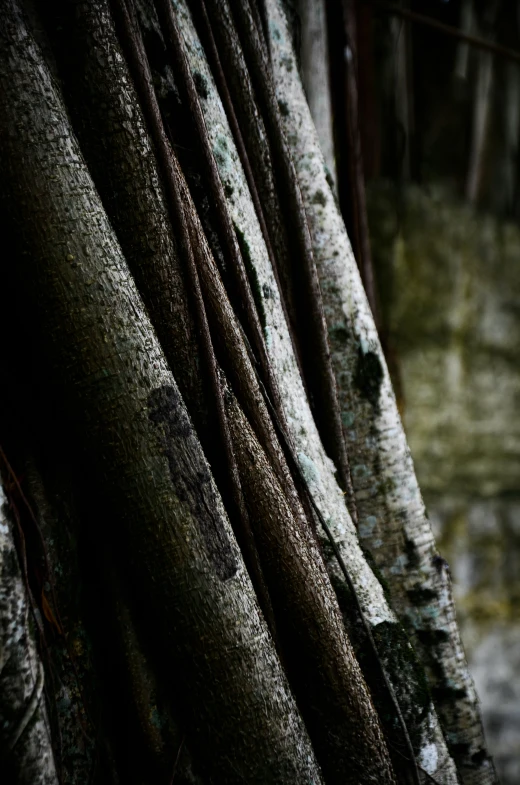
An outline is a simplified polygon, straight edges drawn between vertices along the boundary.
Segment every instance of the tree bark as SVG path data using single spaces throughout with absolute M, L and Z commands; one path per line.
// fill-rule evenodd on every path
M 374 630 L 380 625 L 379 637 L 389 629 L 388 637 L 393 643 L 389 646 L 387 663 L 400 686 L 409 676 L 404 675 L 402 660 L 395 641 L 402 635 L 380 585 L 367 563 L 358 545 L 357 536 L 345 504 L 345 498 L 334 477 L 334 468 L 324 450 L 305 397 L 273 273 L 249 197 L 231 134 L 206 63 L 196 44 L 188 49 L 189 66 L 204 79 L 205 97 L 201 103 L 222 179 L 226 184 L 230 170 L 234 172 L 234 190 L 226 198 L 236 226 L 243 232 L 251 263 L 256 272 L 257 292 L 261 300 L 265 320 L 264 327 L 269 355 L 284 405 L 290 436 L 309 489 L 324 518 L 328 523 L 347 563 L 366 618 Z M 412 679 L 417 688 L 407 705 L 407 711 L 415 720 L 414 738 L 418 739 L 418 749 L 424 748 L 424 763 L 430 767 L 432 761 L 427 752 L 434 743 L 437 757 L 432 772 L 447 758 L 444 742 L 434 719 L 429 716 L 420 697 L 420 687 L 416 676 Z M 185 41 L 197 41 L 188 14 L 180 13 Z M 328 564 L 336 582 L 344 586 L 343 577 L 335 559 L 328 548 Z M 445 782 L 455 782 L 453 769 L 448 761 L 445 770 Z M 401 644 L 404 653 L 409 645 L 404 637 Z M 289 96 L 284 91 L 279 97 L 285 102 Z M 224 149 L 228 155 L 216 155 Z M 392 648 L 396 659 L 392 664 Z
M 30 303 L 44 332 L 40 347 L 47 361 L 53 393 L 64 407 L 64 421 L 84 446 L 94 491 L 107 505 L 107 535 L 114 555 L 138 580 L 144 606 L 149 608 L 151 633 L 156 634 L 184 684 L 184 709 L 192 724 L 197 753 L 213 781 L 304 782 L 321 780 L 308 739 L 256 602 L 218 494 L 176 386 L 158 344 L 70 128 L 63 105 L 38 50 L 11 0 L 5 0 L 1 66 L 3 151 L 1 165 L 19 250 L 17 276 L 28 276 Z M 197 720 L 192 715 L 193 702 L 197 703 Z
M 279 97 L 283 95 L 291 110 L 285 119 L 287 137 L 292 140 L 292 150 L 307 211 L 327 317 L 332 362 L 338 384 L 345 436 L 352 468 L 352 476 L 359 518 L 359 539 L 372 555 L 390 589 L 392 604 L 409 633 L 425 667 L 435 704 L 461 779 L 469 783 L 491 783 L 497 780 L 485 746 L 477 698 L 467 666 L 456 622 L 449 572 L 437 551 L 418 485 L 374 323 L 344 227 L 328 185 L 316 135 L 296 72 L 283 19 L 275 0 L 269 0 L 273 64 Z M 436 767 L 443 765 L 444 753 L 431 755 L 428 741 L 425 746 L 424 760 L 429 757 L 430 773 L 437 778 Z M 317 201 L 316 192 L 324 197 Z
M 11 337 L 5 360 L 13 422 L 0 415 L 0 437 L 15 456 L 13 475 L 31 525 L 27 586 L 37 587 L 45 639 L 53 641 L 45 662 L 51 731 L 22 746 L 29 762 L 38 745 L 47 783 L 54 751 L 59 780 L 69 783 L 273 783 L 420 783 L 423 771 L 445 785 L 458 782 L 421 668 L 377 571 L 357 539 L 354 498 L 348 492 L 347 445 L 354 458 L 357 503 L 366 525 L 375 486 L 385 516 L 402 490 L 387 487 L 392 470 L 406 495 L 414 485 L 413 469 L 388 463 L 386 450 L 406 451 L 374 330 L 332 194 L 301 85 L 283 11 L 277 0 L 264 3 L 163 0 L 60 0 L 37 9 L 30 0 L 0 0 L 4 24 L 0 32 L 1 219 L 6 243 L 12 242 L 14 260 L 3 267 L 0 316 Z M 395 585 L 396 607 L 407 625 L 422 603 L 410 603 L 411 562 L 397 579 L 412 534 L 382 517 L 392 535 L 375 556 Z M 0 581 L 0 596 L 12 602 L 20 586 Z M 354 410 L 358 434 L 338 415 Z M 30 733 L 46 718 L 40 699 Z M 420 654 L 426 663 L 433 647 L 424 644 Z

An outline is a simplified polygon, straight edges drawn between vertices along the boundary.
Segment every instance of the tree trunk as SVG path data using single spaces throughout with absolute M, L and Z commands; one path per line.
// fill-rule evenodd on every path
M 2 228 L 15 253 L 3 269 L 1 324 L 12 338 L 6 346 L 0 422 L 1 470 L 11 511 L 0 528 L 0 712 L 5 718 L 0 747 L 18 782 L 369 783 L 421 782 L 422 770 L 443 784 L 458 782 L 422 672 L 390 599 L 360 546 L 352 517 L 366 515 L 356 478 L 359 445 L 340 424 L 345 395 L 374 386 L 373 376 L 348 377 L 330 318 L 339 302 L 347 319 L 343 278 L 351 276 L 351 248 L 330 196 L 282 11 L 276 0 L 261 4 L 141 0 L 56 0 L 38 10 L 30 3 L 3 0 L 0 61 Z M 384 416 L 394 418 L 390 388 L 380 402 Z M 401 584 L 397 581 L 395 609 L 406 623 Z M 36 642 L 28 624 L 29 606 L 41 631 Z M 359 311 L 369 333 L 374 328 L 357 293 Z M 304 157 L 309 167 L 321 167 L 311 191 Z M 402 558 L 406 547 L 389 542 L 385 551 Z M 343 270 L 324 268 L 324 252 Z M 355 462 L 352 489 L 347 451 Z M 427 665 L 431 650 L 424 646 L 419 655 Z
M 287 39 L 274 33 L 273 37 L 274 69 L 279 91 L 286 99 L 291 110 L 285 118 L 286 136 L 293 141 L 293 154 L 301 184 L 310 226 L 328 323 L 332 362 L 337 380 L 359 521 L 358 532 L 360 540 L 372 555 L 391 591 L 392 603 L 425 666 L 432 695 L 447 741 L 463 783 L 489 783 L 497 780 L 493 765 L 486 751 L 477 697 L 467 666 L 455 615 L 448 567 L 437 552 L 431 528 L 421 496 L 373 318 L 349 245 L 344 226 L 329 188 L 315 130 L 288 52 Z

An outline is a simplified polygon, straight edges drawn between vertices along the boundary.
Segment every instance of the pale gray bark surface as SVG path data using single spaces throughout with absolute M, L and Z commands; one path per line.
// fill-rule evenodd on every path
M 449 575 L 438 555 L 419 489 L 378 337 L 342 220 L 327 182 L 322 157 L 310 115 L 297 74 L 283 19 L 274 0 L 269 0 L 271 40 L 274 54 L 273 63 L 279 96 L 289 103 L 291 110 L 284 119 L 304 197 L 326 311 L 333 363 L 340 395 L 344 431 L 348 447 L 359 520 L 359 538 L 372 554 L 391 590 L 392 604 L 408 630 L 426 668 L 437 709 L 463 781 L 469 783 L 495 783 L 493 767 L 486 751 L 476 695 L 467 667 L 455 617 Z M 442 767 L 444 756 L 438 755 L 437 762 Z
M 479 696 L 487 740 L 501 782 L 516 785 L 520 780 L 520 679 L 520 610 L 517 599 L 520 591 L 520 511 L 518 485 L 520 470 L 520 423 L 517 417 L 520 388 L 520 312 L 512 312 L 510 303 L 520 300 L 520 227 L 468 207 L 463 198 L 455 199 L 446 187 L 413 186 L 404 193 L 400 235 L 391 238 L 384 230 L 395 217 L 397 207 L 392 186 L 379 184 L 371 187 L 370 204 L 378 274 L 386 283 L 386 324 L 399 359 L 404 405 L 403 418 L 418 477 L 440 551 L 449 562 L 459 625 L 471 673 Z
M 257 276 L 257 295 L 260 299 L 265 319 L 264 330 L 268 351 L 281 392 L 290 436 L 295 446 L 299 461 L 311 493 L 333 533 L 351 573 L 365 616 L 374 630 L 378 630 L 383 660 L 396 679 L 396 691 L 403 694 L 403 708 L 415 724 L 414 732 L 420 765 L 446 783 L 456 783 L 456 776 L 434 716 L 425 711 L 413 664 L 405 664 L 408 644 L 400 632 L 394 615 L 387 602 L 382 589 L 367 563 L 359 547 L 356 534 L 345 503 L 345 498 L 334 477 L 335 469 L 323 448 L 309 408 L 298 369 L 273 273 L 227 122 L 202 50 L 192 26 L 188 11 L 181 10 L 179 17 L 187 46 L 187 52 L 192 72 L 202 75 L 206 90 L 201 103 L 222 181 L 233 185 L 233 191 L 227 195 L 229 209 L 247 244 L 248 254 Z M 343 579 L 335 558 L 330 554 L 328 561 L 331 570 L 341 585 Z M 285 102 L 288 96 L 282 93 L 279 98 Z

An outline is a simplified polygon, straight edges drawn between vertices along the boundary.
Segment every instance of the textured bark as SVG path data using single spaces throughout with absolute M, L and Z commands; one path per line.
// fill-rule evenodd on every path
M 279 3 L 192 1 L 209 55 L 205 56 L 185 1 L 158 2 L 160 24 L 152 0 L 137 0 L 144 47 L 132 1 L 53 0 L 40 11 L 48 26 L 48 44 L 30 0 L 0 0 L 4 23 L 0 36 L 1 217 L 7 243 L 13 241 L 14 261 L 3 268 L 2 325 L 10 329 L 9 360 L 13 389 L 23 391 L 8 436 L 49 561 L 42 578 L 30 553 L 30 582 L 41 590 L 45 634 L 50 640 L 50 719 L 58 769 L 67 782 L 150 782 L 367 783 L 421 780 L 420 767 L 443 785 L 458 782 L 418 661 L 360 544 L 345 501 L 345 448 L 328 348 L 333 343 L 335 372 L 348 329 L 374 329 L 349 264 L 348 241 L 331 196 Z M 370 343 L 368 369 L 360 360 L 363 341 L 352 342 L 348 395 L 360 396 L 358 433 L 380 413 L 374 392 L 373 359 L 380 349 Z M 317 273 L 326 292 L 327 319 L 337 306 L 346 321 L 351 294 L 356 314 L 340 335 L 326 330 Z M 288 259 L 285 306 L 276 267 L 284 253 Z M 395 563 L 407 550 L 402 540 L 387 544 Z M 299 369 L 294 346 L 303 354 L 311 405 Z M 45 575 L 56 580 L 57 603 L 50 601 Z M 85 744 L 76 763 L 73 751 L 86 727 Z M 314 349 L 320 362 L 317 387 L 312 379 Z M 290 273 L 304 262 L 305 272 L 295 284 Z M 289 326 L 292 295 L 299 315 Z M 29 33 L 17 2 L 29 11 Z M 307 297 L 314 318 L 299 310 Z M 369 466 L 379 477 L 381 456 Z M 202 24 L 206 4 L 212 27 Z M 329 528 L 339 548 L 324 535 Z
M 26 277 L 30 307 L 44 329 L 37 343 L 47 362 L 54 395 L 63 407 L 62 419 L 83 445 L 92 487 L 106 506 L 105 535 L 117 560 L 139 585 L 139 593 L 148 617 L 150 634 L 157 637 L 175 672 L 181 674 L 183 705 L 199 760 L 205 764 L 212 781 L 291 782 L 321 781 L 312 750 L 262 619 L 219 497 L 182 402 L 84 164 L 55 87 L 12 1 L 5 0 L 1 66 L 3 151 L 1 165 L 19 250 L 17 275 Z M 197 706 L 197 720 L 193 719 L 193 701 Z
M 222 272 L 236 312 L 240 315 L 244 329 L 256 353 L 261 366 L 266 385 L 273 401 L 279 406 L 278 390 L 274 382 L 267 356 L 261 329 L 260 317 L 255 306 L 251 283 L 248 278 L 245 262 L 239 240 L 226 206 L 225 193 L 222 181 L 219 175 L 214 154 L 211 147 L 197 91 L 195 79 L 188 66 L 185 47 L 179 28 L 177 17 L 170 0 L 154 0 L 163 31 L 167 54 L 170 60 L 181 98 L 188 111 L 190 120 L 189 124 L 195 139 L 196 150 L 199 154 L 215 217 L 215 224 L 223 256 Z
M 258 179 L 258 162 L 270 163 L 270 157 L 262 119 L 256 107 L 248 72 L 242 57 L 235 56 L 242 51 L 240 47 L 232 46 L 237 34 L 233 26 L 229 24 L 229 8 L 220 4 L 216 15 L 211 22 L 205 0 L 194 0 L 191 4 L 194 10 L 197 27 L 229 121 L 269 255 L 274 268 L 278 270 L 274 248 L 282 242 L 282 249 L 286 248 L 286 235 L 277 202 L 271 166 L 261 166 L 262 177 Z M 204 91 L 204 85 L 196 85 L 199 93 Z M 224 35 L 218 36 L 219 28 Z M 254 123 L 246 124 L 252 118 Z M 258 144 L 251 144 L 255 138 Z M 242 122 L 237 119 L 242 114 Z M 243 121 L 245 115 L 246 127 Z
M 247 0 L 232 0 L 231 4 L 245 57 L 263 116 L 272 152 L 274 165 L 279 174 L 279 196 L 285 212 L 285 220 L 290 241 L 291 263 L 289 275 L 294 296 L 296 327 L 306 351 L 299 356 L 313 412 L 324 446 L 339 470 L 339 479 L 345 491 L 349 486 L 348 462 L 341 432 L 341 426 L 336 384 L 330 364 L 330 353 L 320 289 L 315 264 L 310 233 L 298 182 L 281 119 L 282 113 L 276 97 L 267 48 L 264 44 L 261 30 L 255 22 L 254 5 Z
M 252 521 L 267 580 L 275 606 L 283 623 L 279 625 L 288 670 L 327 782 L 342 783 L 347 769 L 351 781 L 356 783 L 395 782 L 378 719 L 346 633 L 338 606 L 317 546 L 304 520 L 295 520 L 281 486 L 232 395 L 227 393 L 230 426 Z
M 21 785 L 57 785 L 58 779 L 55 766 L 44 694 L 44 670 L 36 647 L 33 619 L 25 584 L 14 543 L 13 524 L 8 516 L 6 495 L 0 483 L 0 769 L 6 782 L 15 782 Z
M 109 218 L 116 231 L 130 269 L 134 276 L 170 367 L 175 369 L 181 393 L 220 488 L 227 492 L 225 477 L 226 462 L 219 461 L 222 450 L 215 422 L 213 400 L 202 387 L 207 376 L 197 359 L 204 356 L 190 310 L 190 287 L 186 286 L 154 152 L 126 63 L 121 52 L 107 2 L 100 1 L 83 3 L 61 3 L 50 27 L 59 31 L 60 70 L 67 86 L 68 105 L 71 109 L 89 167 L 104 203 Z M 139 685 L 149 677 L 139 663 L 140 654 L 130 640 L 116 635 L 114 645 L 127 663 L 129 694 L 141 696 L 143 705 L 127 700 L 121 687 L 121 703 L 127 706 L 129 718 L 120 717 L 129 734 L 140 736 L 146 751 L 133 762 L 121 756 L 127 771 L 126 777 L 148 769 L 148 776 L 166 763 L 158 739 L 150 746 L 155 731 L 149 720 L 145 728 L 143 718 L 158 712 L 142 694 L 147 691 Z M 269 603 L 255 569 L 254 554 L 247 552 L 247 542 L 241 542 L 241 550 L 246 557 L 264 613 L 270 621 Z M 176 778 L 184 777 L 187 764 L 188 745 L 184 740 Z M 106 628 L 128 629 L 129 623 L 116 620 Z M 183 193 L 187 216 L 193 209 L 188 194 Z M 177 750 L 183 740 L 179 730 L 171 748 Z M 235 517 L 232 524 L 240 537 L 240 526 Z M 127 741 L 128 746 L 139 751 L 140 745 Z M 183 183 L 183 178 L 177 167 L 174 174 Z
M 333 363 L 337 380 L 359 518 L 359 535 L 390 587 L 393 605 L 407 629 L 426 669 L 433 696 L 451 752 L 464 783 L 495 783 L 493 767 L 486 751 L 476 695 L 468 671 L 456 622 L 448 569 L 438 554 L 418 486 L 376 330 L 343 224 L 327 182 L 323 161 L 312 122 L 297 75 L 283 16 L 274 0 L 268 0 L 274 68 L 279 98 L 287 102 L 290 111 L 284 120 L 305 202 L 325 305 Z M 436 766 L 427 769 L 437 778 L 444 777 L 447 769 L 435 774 Z M 443 764 L 443 754 L 434 754 L 429 760 Z
M 228 460 L 222 461 L 222 442 L 209 414 L 214 407 L 205 400 L 201 384 L 200 351 L 189 307 L 194 286 L 186 286 L 178 257 L 153 151 L 149 142 L 139 104 L 117 42 L 107 3 L 101 1 L 75 5 L 74 23 L 62 28 L 62 34 L 85 44 L 80 55 L 75 47 L 74 56 L 82 66 L 76 71 L 84 76 L 79 85 L 77 79 L 71 79 L 69 98 L 81 123 L 89 165 L 104 201 L 107 213 L 118 233 L 130 268 L 133 273 L 170 366 L 175 369 L 182 394 L 218 483 L 226 494 L 229 509 L 231 492 L 227 479 L 231 473 Z M 171 174 L 178 185 L 183 211 L 183 221 L 189 236 L 209 318 L 222 360 L 252 423 L 300 514 L 301 510 L 288 468 L 279 445 L 237 322 L 215 264 L 189 191 L 173 152 L 168 146 Z M 272 613 L 254 547 L 248 531 L 247 513 L 235 508 L 232 522 L 270 628 L 274 632 Z M 64 63 L 64 71 L 73 71 L 70 59 Z M 241 494 L 238 476 L 232 484 Z
M 285 218 L 286 206 L 282 204 L 277 183 L 277 167 L 273 166 L 273 156 L 264 121 L 258 106 L 257 98 L 235 26 L 229 3 L 225 1 L 204 0 L 208 16 L 219 50 L 222 54 L 222 61 L 233 104 L 236 108 L 237 121 L 251 167 L 251 176 L 258 194 L 262 212 L 269 228 L 268 239 L 262 229 L 278 284 L 282 287 L 284 305 L 291 329 L 291 335 L 298 360 L 302 350 L 295 327 L 297 323 L 295 297 L 291 280 L 291 248 Z M 255 209 L 261 223 L 262 216 L 255 202 Z M 235 144 L 237 140 L 235 131 L 232 127 Z M 210 59 L 210 67 L 214 73 L 213 64 Z M 230 116 L 225 104 L 226 115 Z M 241 162 L 244 167 L 243 158 L 240 154 Z M 252 191 L 249 176 L 248 185 Z M 220 94 L 221 88 L 216 79 Z M 200 10 L 195 19 L 201 15 Z
M 314 734 L 320 742 L 317 747 L 325 768 L 339 776 L 346 761 L 354 769 L 357 782 L 371 781 L 371 764 L 381 773 L 385 768 L 385 746 L 379 730 L 375 713 L 363 685 L 361 674 L 357 671 L 357 682 L 352 676 L 355 660 L 345 635 L 340 615 L 326 574 L 321 566 L 321 557 L 313 541 L 302 513 L 298 522 L 294 519 L 286 500 L 276 516 L 274 502 L 281 493 L 280 485 L 271 477 L 264 456 L 264 467 L 257 463 L 254 478 L 244 470 L 248 463 L 241 448 L 250 427 L 236 404 L 228 412 L 241 482 L 245 488 L 251 514 L 256 520 L 255 533 L 267 537 L 270 547 L 262 549 L 263 563 L 276 559 L 283 569 L 267 575 L 267 581 L 272 597 L 278 600 L 280 627 L 291 629 L 290 642 L 294 637 L 298 642 L 298 669 L 300 676 L 300 701 L 304 711 L 312 717 Z M 204 245 L 188 193 L 184 186 L 183 193 L 184 215 L 192 230 L 193 246 L 198 249 Z M 372 748 L 381 749 L 380 757 L 374 764 L 368 763 L 372 757 L 359 738 L 353 744 L 352 728 L 365 728 L 364 734 Z M 334 735 L 330 733 L 327 707 L 335 702 Z M 309 575 L 322 570 L 321 578 L 306 583 L 301 570 L 305 565 Z M 312 620 L 320 625 L 319 634 L 308 636 Z M 294 539 L 290 533 L 302 528 L 302 537 Z M 337 673 L 332 684 L 326 671 Z M 332 748 L 327 739 L 337 739 Z M 314 698 L 309 700 L 308 693 L 312 691 Z M 355 710 L 356 698 L 360 704 Z
M 47 547 L 46 559 L 52 588 L 45 582 L 48 597 L 43 612 L 47 682 L 46 693 L 49 697 L 51 727 L 60 782 L 80 785 L 96 779 L 100 771 L 110 772 L 110 782 L 124 781 L 141 785 L 170 779 L 175 763 L 177 767 L 176 782 L 195 785 L 203 781 L 194 774 L 184 728 L 172 717 L 165 690 L 161 689 L 150 661 L 142 646 L 126 598 L 121 577 L 95 543 L 78 542 L 80 520 L 74 504 L 73 483 L 52 453 L 39 456 L 45 467 L 45 479 L 41 476 L 32 460 L 26 462 L 23 474 L 28 500 Z M 81 571 L 78 561 L 86 562 L 86 550 L 91 567 L 89 576 Z
M 179 366 L 178 383 L 183 399 L 188 402 L 190 415 L 199 433 L 212 432 L 207 403 L 204 399 L 203 382 L 197 363 L 201 350 L 195 322 L 190 309 L 190 295 L 179 256 L 178 239 L 174 235 L 168 211 L 163 180 L 159 173 L 155 152 L 122 50 L 117 39 L 108 1 L 82 2 L 55 0 L 48 12 L 49 27 L 55 38 L 56 50 L 59 54 L 58 65 L 74 127 L 88 166 L 129 267 L 149 314 L 171 368 Z
M 269 355 L 282 397 L 291 441 L 310 492 L 333 533 L 345 562 L 348 566 L 365 616 L 380 644 L 381 657 L 395 682 L 395 688 L 402 702 L 402 709 L 412 727 L 414 745 L 420 764 L 431 773 L 436 772 L 441 782 L 452 783 L 456 780 L 436 719 L 417 673 L 417 663 L 411 655 L 409 645 L 388 604 L 381 586 L 368 565 L 358 543 L 357 536 L 345 503 L 345 498 L 334 477 L 335 470 L 322 445 L 307 401 L 299 373 L 273 272 L 271 266 L 230 131 L 203 53 L 199 45 L 188 14 L 181 9 L 179 15 L 192 71 L 200 74 L 205 86 L 205 96 L 201 103 L 223 182 L 233 183 L 234 189 L 227 196 L 228 206 L 235 224 L 243 234 L 243 239 L 257 282 L 257 293 L 264 317 L 264 327 Z M 333 580 L 345 597 L 347 609 L 352 613 L 352 599 L 344 587 L 344 579 L 324 535 L 323 543 Z
M 356 542 L 356 536 L 346 508 L 343 494 L 334 478 L 335 470 L 320 441 L 310 410 L 296 362 L 275 279 L 229 127 L 206 61 L 187 11 L 180 7 L 179 16 L 192 71 L 200 73 L 207 88 L 207 93 L 202 105 L 207 128 L 215 152 L 220 175 L 225 185 L 233 181 L 235 187 L 227 197 L 227 204 L 233 220 L 243 239 L 257 283 L 257 292 L 264 317 L 264 334 L 271 364 L 280 389 L 290 436 L 312 493 L 316 498 L 326 520 L 333 517 L 337 522 L 339 538 L 343 542 L 349 536 L 349 560 L 356 580 L 368 614 L 379 621 L 393 619 L 392 612 L 383 610 L 385 603 L 383 591 L 371 573 Z
M 122 35 L 148 125 L 154 142 L 166 188 L 167 199 L 172 226 L 178 238 L 183 262 L 184 277 L 198 331 L 201 350 L 201 376 L 207 380 L 210 420 L 215 419 L 216 445 L 211 433 L 205 433 L 204 443 L 211 457 L 233 528 L 254 585 L 257 596 L 273 635 L 275 634 L 271 604 L 262 574 L 251 531 L 225 412 L 221 383 L 198 272 L 201 239 L 194 224 L 193 207 L 175 156 L 169 144 L 152 84 L 152 78 L 135 14 L 128 14 L 124 3 L 115 3 Z M 168 330 L 175 332 L 174 323 L 169 323 Z M 217 457 L 220 453 L 223 457 L 222 467 Z

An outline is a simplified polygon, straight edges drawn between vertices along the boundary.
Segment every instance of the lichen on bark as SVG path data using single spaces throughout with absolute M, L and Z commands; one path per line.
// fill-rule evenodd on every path
M 391 590 L 392 603 L 426 666 L 431 689 L 447 680 L 459 690 L 456 703 L 439 695 L 435 702 L 462 780 L 469 782 L 490 783 L 495 781 L 493 766 L 486 752 L 475 691 L 468 671 L 456 622 L 448 573 L 439 566 L 438 555 L 419 489 L 377 333 L 343 223 L 328 183 L 323 158 L 298 75 L 284 16 L 276 0 L 269 0 L 270 38 L 273 55 L 273 67 L 279 97 L 290 109 L 283 119 L 305 201 L 329 330 L 331 357 L 337 381 L 359 519 L 359 539 L 371 553 Z M 414 590 L 427 589 L 436 594 L 434 602 L 413 604 Z M 432 632 L 427 643 L 421 636 Z

